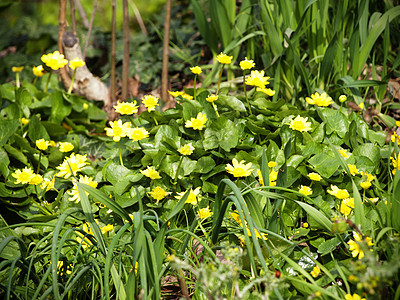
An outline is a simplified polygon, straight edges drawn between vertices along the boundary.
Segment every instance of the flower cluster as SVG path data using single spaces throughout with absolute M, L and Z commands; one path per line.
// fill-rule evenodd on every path
M 41 59 L 44 64 L 45 62 L 46 66 L 47 66 L 53 70 L 57 70 L 62 68 L 66 65 L 68 64 L 68 60 L 66 60 L 62 54 L 61 55 L 59 51 L 55 51 L 55 52 L 47 54 L 42 55 Z
M 316 105 L 322 107 L 326 107 L 333 103 L 334 103 L 331 97 L 328 96 L 325 92 L 320 95 L 318 92 L 315 92 L 315 94 L 312 94 L 311 97 L 306 97 L 306 101 L 310 104 L 312 105 Z

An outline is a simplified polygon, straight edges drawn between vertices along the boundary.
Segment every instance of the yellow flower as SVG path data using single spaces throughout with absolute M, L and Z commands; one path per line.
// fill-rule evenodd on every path
M 20 120 L 23 125 L 24 125 L 28 124 L 30 120 L 23 117 L 24 118 L 20 118 L 22 119 Z
M 359 244 L 362 240 L 362 236 L 355 232 L 353 232 L 353 236 L 354 240 L 350 240 L 346 243 L 349 245 L 349 250 L 352 251 L 352 256 L 356 258 L 358 254 L 358 259 L 362 259 L 364 257 L 364 253 Z M 373 245 L 372 241 L 373 240 L 369 237 L 366 238 L 367 246 L 371 246 Z
M 367 181 L 363 182 L 361 182 L 360 185 L 363 189 L 369 189 L 367 188 L 371 187 L 371 182 Z
M 36 140 L 36 142 L 35 142 L 38 149 L 43 150 L 47 150 L 50 145 L 50 142 L 48 141 L 43 140 L 45 139 L 38 139 L 40 140 Z
M 38 185 L 42 183 L 43 181 L 43 177 L 39 174 L 33 174 L 30 179 L 29 184 L 36 185 Z
M 111 224 L 107 224 L 109 225 L 105 225 L 104 227 L 101 227 L 101 232 L 104 234 L 113 230 L 114 226 Z
M 107 136 L 113 137 L 114 142 L 119 142 L 121 138 L 125 137 L 131 133 L 131 123 L 129 122 L 122 123 L 122 120 L 118 119 L 120 120 L 114 121 L 110 121 L 109 123 L 111 127 L 112 128 L 105 128 L 105 129 Z
M 187 100 L 193 100 L 193 96 L 192 96 L 188 94 L 184 93 L 180 96 L 183 96 L 181 97 Z
M 89 235 L 93 235 L 93 231 L 90 228 L 88 224 L 89 223 L 84 223 L 82 227 L 82 229 L 85 233 L 85 238 L 86 237 L 84 240 L 84 235 L 81 234 L 83 233 L 77 233 L 78 235 L 76 238 L 77 242 L 83 245 L 81 247 L 85 249 L 89 244 L 87 243 L 90 242 L 91 243 L 89 239 L 86 236 Z
M 84 166 L 88 164 L 87 160 L 87 156 L 85 155 L 76 154 L 72 153 L 70 157 L 64 159 L 63 163 L 60 166 L 56 167 L 60 171 L 55 175 L 58 177 L 63 177 L 67 179 L 72 175 L 76 176 L 77 172 L 81 171 Z
M 342 157 L 346 159 L 350 157 L 351 153 L 350 155 L 347 150 L 342 148 L 340 148 L 339 150 L 338 148 L 338 152 L 342 155 Z
M 322 177 L 317 173 L 313 172 L 311 174 L 310 172 L 307 176 L 311 179 L 309 180 L 316 181 L 321 181 Z
M 328 193 L 332 195 L 341 200 L 351 197 L 346 189 L 340 189 L 335 185 L 331 185 L 331 190 L 327 190 Z
M 13 177 L 17 179 L 15 183 L 16 184 L 20 183 L 25 184 L 29 183 L 31 179 L 34 174 L 34 171 L 30 168 L 26 167 L 22 169 L 22 171 L 18 169 L 12 175 Z
M 147 110 L 147 111 L 152 112 L 150 111 L 155 111 L 155 107 L 159 105 L 158 102 L 159 99 L 157 97 L 150 95 L 145 95 L 143 99 L 142 97 L 142 102 L 145 106 Z
M 18 73 L 22 71 L 24 68 L 24 66 L 18 67 L 14 67 L 16 66 L 12 67 L 12 72 Z
M 348 164 L 348 167 L 351 174 L 352 175 L 354 176 L 359 173 L 357 168 L 356 165 Z
M 395 124 L 397 127 L 400 127 L 400 121 L 396 121 Z
M 339 100 L 341 103 L 345 103 L 343 102 L 347 101 L 347 96 L 346 95 L 342 95 L 340 97 L 339 95 Z
M 307 119 L 309 118 L 304 118 L 299 115 L 296 118 L 289 123 L 289 127 L 294 130 L 300 131 L 301 132 L 306 131 L 304 132 L 311 130 L 311 122 L 307 122 Z
M 399 146 L 400 144 L 400 135 L 397 135 L 395 131 L 393 135 L 391 135 L 391 140 L 394 144 L 396 142 Z
M 159 186 L 155 187 L 157 188 L 153 188 L 153 189 L 150 193 L 149 191 L 150 196 L 156 200 L 157 200 L 157 203 L 161 200 L 163 199 L 170 194 L 171 194 L 171 192 L 167 192 L 162 188 Z
M 252 163 L 245 164 L 245 161 L 243 160 L 239 162 L 235 159 L 237 158 L 233 158 L 233 161 L 232 159 L 233 167 L 231 164 L 227 164 L 225 170 L 226 168 L 227 172 L 231 174 L 235 177 L 246 177 L 251 175 L 252 171 L 251 166 L 252 168 Z
M 51 140 L 50 141 L 50 146 L 52 147 L 56 147 L 56 145 L 55 141 Z
M 365 177 L 366 175 L 366 180 L 364 181 L 370 182 L 375 179 L 375 178 L 376 177 L 371 174 L 367 172 L 361 172 L 361 175 Z
M 188 196 L 185 202 L 190 204 L 195 205 L 197 204 L 197 198 L 200 192 L 200 187 L 198 187 L 194 190 L 191 188 Z M 187 191 L 179 193 L 178 194 L 178 195 L 174 197 L 179 200 L 183 197 L 186 192 Z
M 361 110 L 364 110 L 365 106 L 365 104 L 363 103 L 361 103 L 358 105 Z
M 342 200 L 340 208 L 340 212 L 346 217 L 351 214 L 352 209 L 354 209 L 354 198 L 347 198 Z
M 259 71 L 255 70 L 250 72 L 252 73 L 246 78 L 245 83 L 246 85 L 255 86 L 261 88 L 265 88 L 266 85 L 269 84 L 269 81 L 267 80 L 271 77 L 264 77 L 264 71 Z
M 304 227 L 302 228 L 308 228 L 309 226 L 310 225 L 306 222 L 304 222 L 302 226 Z
M 128 134 L 127 134 L 129 138 L 133 140 L 134 141 L 139 141 L 143 139 L 148 137 L 149 135 L 149 133 L 145 128 L 139 127 L 135 128 L 132 128 Z
M 210 94 L 212 95 L 209 95 L 206 99 L 206 101 L 210 102 L 211 103 L 212 103 L 217 100 L 218 100 L 218 95 Z
M 299 192 L 304 195 L 307 196 L 311 195 L 312 193 L 312 189 L 310 187 L 301 185 L 300 189 L 299 187 Z
M 316 105 L 320 107 L 324 107 L 328 106 L 333 103 L 334 103 L 331 97 L 328 97 L 328 96 L 325 92 L 320 95 L 318 92 L 315 92 L 315 94 L 312 94 L 311 97 L 306 97 L 306 101 L 310 104 L 312 105 Z
M 242 224 L 242 222 L 238 213 L 237 212 L 236 210 L 235 212 L 233 212 L 231 213 L 231 217 L 242 227 L 243 227 Z
M 33 74 L 37 77 L 42 77 L 44 74 L 44 69 L 42 65 L 38 65 L 40 66 L 34 67 L 32 68 Z
M 233 57 L 234 56 L 229 56 L 221 52 L 216 58 L 219 63 L 224 64 L 230 64 Z
M 254 228 L 256 236 L 258 239 L 262 239 L 267 240 L 268 238 L 267 239 L 267 234 L 263 233 L 260 234 L 258 230 Z M 249 228 L 247 228 L 247 233 L 250 238 L 252 236 L 251 232 Z
M 275 95 L 275 91 L 269 88 L 266 88 L 258 87 L 257 86 L 256 91 L 262 92 L 269 96 L 273 96 Z
M 198 66 L 194 66 L 196 67 L 191 67 L 190 69 L 192 73 L 197 75 L 202 73 L 202 69 Z
M 140 170 L 141 173 L 146 176 L 152 179 L 152 180 L 156 179 L 160 179 L 162 177 L 158 174 L 160 173 L 153 168 L 155 167 L 152 167 L 148 166 L 147 169 L 143 170 Z
M 378 202 L 379 198 L 377 197 L 373 198 L 369 198 L 370 201 L 374 203 Z
M 193 152 L 195 148 L 192 145 L 192 143 L 189 143 L 185 145 L 178 149 L 179 153 L 183 155 L 191 155 Z
M 246 56 L 245 59 L 240 62 L 239 64 L 242 70 L 244 70 L 251 69 L 255 67 L 255 64 L 253 60 L 248 60 Z
M 393 157 L 390 157 L 392 164 L 392 165 L 394 169 L 392 170 L 392 174 L 395 175 L 397 170 L 400 170 L 400 165 L 399 156 L 398 158 L 396 154 L 395 153 Z
M 70 195 L 69 200 L 74 202 L 77 203 L 80 201 L 80 195 L 79 197 L 78 187 L 74 181 L 72 190 L 67 191 L 68 195 Z M 98 184 L 97 182 L 92 179 L 94 178 L 89 177 L 86 175 L 84 176 L 80 175 L 79 182 L 90 186 L 94 188 L 96 188 Z M 85 191 L 85 194 L 88 195 L 89 193 Z
M 187 120 L 185 123 L 185 127 L 188 128 L 192 127 L 195 130 L 201 130 L 205 127 L 206 127 L 205 125 L 208 119 L 207 119 L 206 115 L 200 112 L 199 112 L 196 118 L 193 118 L 192 116 L 191 120 Z
M 176 97 L 180 96 L 184 94 L 184 92 L 178 91 L 168 91 L 171 96 Z
M 316 265 L 310 273 L 314 278 L 318 277 L 321 273 L 321 271 L 318 265 Z
M 276 182 L 278 173 L 278 171 L 272 170 L 270 170 L 269 175 L 269 185 L 272 186 L 276 186 Z
M 59 150 L 62 152 L 69 152 L 73 150 L 74 148 L 73 144 L 72 144 L 68 142 L 60 142 L 59 145 Z
M 356 293 L 352 295 L 350 294 L 346 294 L 345 296 L 345 300 L 366 300 L 366 298 L 362 298 L 357 294 Z
M 130 115 L 134 114 L 138 112 L 138 106 L 136 106 L 137 102 L 135 100 L 133 103 L 129 102 L 120 102 L 118 101 L 116 106 L 113 106 L 116 112 L 122 115 Z
M 43 55 L 42 54 L 41 60 L 49 67 L 53 70 L 57 70 L 64 67 L 64 66 L 68 64 L 68 62 L 64 57 L 59 51 L 55 51 L 55 52 Z
M 74 70 L 79 67 L 81 67 L 85 65 L 85 62 L 81 59 L 80 59 L 77 57 L 75 58 L 69 62 L 69 67 L 73 70 Z
M 278 165 L 277 164 L 275 161 L 274 161 L 270 161 L 269 160 L 268 165 L 269 168 L 273 168 Z
M 272 162 L 272 161 L 268 163 L 268 165 L 271 169 L 269 172 L 269 186 L 276 186 L 276 182 L 275 181 L 277 180 L 278 172 L 272 169 L 272 168 L 276 166 L 276 162 Z M 257 169 L 257 172 L 259 179 L 258 178 L 260 185 L 264 186 L 264 181 L 261 172 L 261 170 Z
M 199 209 L 198 216 L 201 219 L 205 219 L 209 217 L 213 214 L 209 209 L 208 205 L 206 208 Z
M 55 177 L 53 177 L 52 180 L 50 180 L 46 178 L 45 177 L 42 183 L 41 186 L 42 189 L 48 191 L 52 189 L 54 189 L 55 179 Z

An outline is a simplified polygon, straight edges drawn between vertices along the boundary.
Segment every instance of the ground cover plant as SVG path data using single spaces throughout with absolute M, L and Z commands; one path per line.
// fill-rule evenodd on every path
M 175 107 L 162 111 L 162 100 L 152 94 L 120 100 L 113 107 L 120 117 L 111 121 L 98 104 L 73 93 L 73 78 L 70 88 L 62 87 L 54 73 L 63 68 L 78 70 L 86 64 L 80 59 L 68 61 L 57 51 L 45 52 L 33 66 L 16 65 L 9 70 L 13 81 L 1 84 L 0 155 L 0 223 L 0 295 L 6 299 L 159 299 L 163 298 L 226 299 L 399 299 L 400 193 L 399 131 L 400 121 L 395 118 L 398 101 L 387 87 L 400 62 L 391 38 L 390 23 L 398 21 L 399 7 L 390 7 L 382 25 L 368 28 L 363 39 L 372 43 L 364 61 L 354 57 L 359 41 L 350 48 L 353 58 L 332 55 L 332 43 L 323 51 L 307 36 L 308 46 L 289 44 L 300 41 L 297 37 L 280 41 L 281 51 L 297 49 L 317 55 L 308 62 L 296 60 L 297 52 L 275 54 L 273 61 L 251 50 L 259 37 L 266 38 L 263 33 L 222 35 L 223 21 L 212 26 L 218 43 L 205 39 L 215 60 L 210 64 L 192 64 L 181 71 L 193 79 L 193 86 L 168 92 L 176 101 Z M 248 12 L 247 1 L 237 8 L 234 1 L 208 3 L 209 11 L 201 7 L 200 1 L 192 1 L 192 8 L 198 20 L 206 20 L 206 12 L 226 10 L 231 30 L 253 28 L 258 24 L 256 4 Z M 284 1 L 305 13 L 298 18 L 308 20 L 312 10 L 318 15 L 333 5 L 322 7 L 319 2 Z M 271 14 L 283 9 L 266 1 L 260 4 L 265 27 Z M 360 77 L 366 61 L 370 62 L 374 79 Z M 376 41 L 385 45 L 382 62 L 373 46 Z M 340 72 L 328 76 L 326 59 Z M 365 25 L 369 10 L 360 4 L 359 11 L 366 11 L 358 29 Z M 32 71 L 33 79 L 25 80 L 23 74 Z M 198 27 L 202 35 L 208 23 Z M 274 20 L 288 21 L 288 15 Z M 386 64 L 379 69 L 377 62 Z

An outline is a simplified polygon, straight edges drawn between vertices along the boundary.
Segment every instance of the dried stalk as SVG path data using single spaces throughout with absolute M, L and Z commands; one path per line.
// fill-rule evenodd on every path
M 76 33 L 76 23 L 75 8 L 75 4 L 74 0 L 70 0 L 69 2 L 70 6 L 70 14 L 72 30 L 75 35 Z
M 144 24 L 143 20 L 139 11 L 137 7 L 133 1 L 134 0 L 129 0 L 129 3 L 134 13 L 140 27 L 142 32 L 145 36 L 148 36 L 148 32 Z
M 116 63 L 116 0 L 112 0 L 112 31 L 111 52 L 111 63 L 110 61 L 111 67 L 111 77 L 110 88 L 111 102 L 114 103 L 116 102 L 116 71 L 115 67 Z
M 82 6 L 82 5 L 79 0 L 74 0 L 79 13 L 81 18 L 82 23 L 84 27 L 84 28 L 88 29 L 89 27 L 89 22 L 84 9 Z
M 166 7 L 164 27 L 163 46 L 163 55 L 162 68 L 161 91 L 161 97 L 163 101 L 167 103 L 169 102 L 168 85 L 169 84 L 168 79 L 168 74 L 169 52 L 170 30 L 171 7 L 171 0 L 167 0 L 166 3 Z
M 59 9 L 59 21 L 58 42 L 58 49 L 61 54 L 64 54 L 63 45 L 63 35 L 67 26 L 66 17 L 66 9 L 67 3 L 66 5 L 66 0 L 60 0 Z M 71 83 L 71 79 L 68 74 L 66 68 L 61 68 L 59 72 L 59 74 L 66 89 L 68 89 Z
M 123 0 L 123 38 L 124 52 L 122 68 L 122 100 L 126 100 L 128 97 L 128 90 L 129 68 L 129 13 L 128 0 Z
M 95 0 L 94 3 L 93 9 L 90 22 L 86 39 L 83 54 L 83 60 L 85 60 L 86 54 L 90 39 L 91 33 L 93 26 L 94 19 L 97 8 L 97 4 L 98 0 Z M 78 1 L 80 0 L 76 0 Z

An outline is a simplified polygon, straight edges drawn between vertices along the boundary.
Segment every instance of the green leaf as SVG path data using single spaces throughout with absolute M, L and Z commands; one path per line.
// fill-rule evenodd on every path
M 7 178 L 9 173 L 9 171 L 8 166 L 10 162 L 7 154 L 1 147 L 0 149 L 0 171 L 4 178 Z
M 222 107 L 226 107 L 233 111 L 242 112 L 246 112 L 246 110 L 245 106 L 242 101 L 233 96 L 225 95 L 219 95 L 218 99 L 216 102 L 217 107 L 222 106 Z
M 8 141 L 11 136 L 18 130 L 19 124 L 18 120 L 0 120 L 0 147 L 4 146 Z
M 51 140 L 45 128 L 41 123 L 39 119 L 36 115 L 33 115 L 30 120 L 29 125 L 28 135 L 30 139 L 33 143 L 40 139 L 44 139 L 47 141 Z
M 344 114 L 337 110 L 336 110 L 328 108 L 326 109 L 321 110 L 327 121 L 326 130 L 326 134 L 330 135 L 334 132 L 336 132 L 339 137 L 343 138 L 348 131 L 349 126 L 347 118 Z
M 114 185 L 116 185 L 121 179 L 129 174 L 133 174 L 133 171 L 123 166 L 116 164 L 111 161 L 105 165 L 102 172 L 105 179 Z
M 204 174 L 210 172 L 215 166 L 216 165 L 213 159 L 209 156 L 203 156 L 198 160 L 194 169 L 193 172 L 200 173 Z
M 10 145 L 6 144 L 8 145 L 4 145 L 4 149 L 9 153 L 9 155 L 16 159 L 25 165 L 29 164 L 28 163 L 28 160 L 26 156 L 21 152 L 15 148 Z
M 327 240 L 319 245 L 318 248 L 318 253 L 319 253 L 323 256 L 330 253 L 335 250 L 338 245 L 340 245 L 341 242 L 339 238 L 335 237 L 334 238 Z
M 317 223 L 329 232 L 331 232 L 332 224 L 332 222 L 322 213 L 310 205 L 306 203 L 299 201 L 295 201 L 298 205 L 302 207 Z
M 353 151 L 353 155 L 358 156 L 364 156 L 368 158 L 372 161 L 373 164 L 378 165 L 380 158 L 380 153 L 379 148 L 378 146 L 371 143 L 366 143 L 359 146 Z
M 203 144 L 206 151 L 207 150 L 218 147 L 215 144 L 215 137 L 218 142 L 219 146 L 226 151 L 229 152 L 231 148 L 236 147 L 238 143 L 239 133 L 238 127 L 235 123 L 223 116 L 214 121 L 205 132 L 205 140 Z M 211 144 L 212 148 L 209 148 Z
M 24 106 L 29 106 L 32 102 L 32 97 L 28 91 L 28 90 L 22 87 L 18 89 L 16 93 L 16 101 L 21 107 Z
M 61 91 L 55 91 L 51 96 L 51 106 L 52 104 L 50 119 L 48 119 L 52 122 L 58 123 L 58 124 L 62 122 L 64 118 L 70 114 L 72 109 L 71 105 L 63 100 L 62 93 Z
M 327 150 L 314 156 L 309 160 L 309 163 L 314 166 L 314 167 L 319 174 L 324 177 L 328 178 L 332 176 L 336 171 L 338 168 L 340 164 L 339 162 L 333 154 L 332 151 Z

